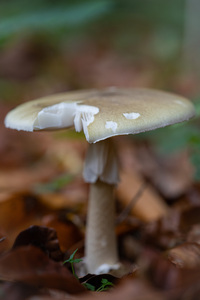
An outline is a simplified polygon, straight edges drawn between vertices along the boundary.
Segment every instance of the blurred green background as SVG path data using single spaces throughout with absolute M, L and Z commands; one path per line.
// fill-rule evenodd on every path
M 198 93 L 198 57 L 196 57 L 199 37 L 194 15 L 197 10 L 197 0 L 129 0 L 121 1 L 113 0 L 101 1 L 97 0 L 93 1 L 84 0 L 80 1 L 49 1 L 45 0 L 27 1 L 23 0 L 7 1 L 0 0 L 0 47 L 1 55 L 0 64 L 1 96 L 5 97 L 4 90 L 7 86 L 6 95 L 8 97 L 10 79 L 19 90 L 18 81 L 23 80 L 30 81 L 37 78 L 37 82 L 34 82 L 42 92 L 43 86 L 49 79 L 51 84 L 58 85 L 56 89 L 89 87 L 94 86 L 106 86 L 110 84 L 128 86 L 148 86 L 162 88 L 195 97 Z
M 32 1 L 18 0 L 0 1 L 0 99 L 2 104 L 19 103 L 44 95 L 73 89 L 90 88 L 98 88 L 112 85 L 130 87 L 144 87 L 157 88 L 178 93 L 191 99 L 197 107 L 197 117 L 190 123 L 164 129 L 158 134 L 146 134 L 141 137 L 153 141 L 161 152 L 176 151 L 188 146 L 191 158 L 196 168 L 196 179 L 200 179 L 199 155 L 200 143 L 198 123 L 198 119 L 200 104 L 199 74 L 200 70 L 199 55 L 200 36 L 199 31 L 200 22 L 198 16 L 200 9 L 200 0 L 105 0 L 101 1 L 77 0 L 70 1 L 52 0 L 38 0 Z

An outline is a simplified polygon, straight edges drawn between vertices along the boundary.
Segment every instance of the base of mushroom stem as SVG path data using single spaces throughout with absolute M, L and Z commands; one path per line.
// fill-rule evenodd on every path
M 130 269 L 120 263 L 118 263 L 111 265 L 107 264 L 103 264 L 98 267 L 93 273 L 93 274 L 97 275 L 104 274 L 108 274 L 112 275 L 116 277 L 121 277 L 129 273 L 130 271 Z M 77 277 L 82 277 L 88 274 L 89 273 L 87 269 L 86 258 L 83 258 L 81 262 L 77 265 L 76 266 L 76 274 L 79 276 Z

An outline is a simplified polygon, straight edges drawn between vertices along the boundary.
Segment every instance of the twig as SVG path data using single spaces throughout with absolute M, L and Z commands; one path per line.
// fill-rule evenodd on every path
M 147 188 L 148 184 L 147 182 L 143 182 L 141 186 L 132 199 L 129 203 L 119 215 L 116 220 L 116 224 L 119 224 L 123 222 L 126 218 L 130 212 L 133 206 L 134 206 L 141 196 L 146 188 Z

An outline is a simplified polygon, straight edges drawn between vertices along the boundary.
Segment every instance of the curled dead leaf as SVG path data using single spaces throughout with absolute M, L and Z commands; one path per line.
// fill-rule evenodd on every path
M 16 239 L 13 246 L 13 249 L 23 246 L 31 245 L 39 248 L 45 253 L 52 259 L 56 261 L 62 261 L 64 260 L 63 253 L 61 252 L 58 240 L 56 231 L 54 229 L 42 226 L 36 226 L 36 225 L 30 227 L 19 234 Z
M 53 228 L 56 230 L 60 247 L 63 253 L 67 251 L 76 244 L 77 246 L 77 243 L 81 244 L 81 240 L 83 246 L 83 239 L 84 239 L 83 235 L 81 231 L 72 221 L 65 219 L 66 220 L 61 220 L 55 216 L 51 215 L 47 216 L 45 216 L 42 221 L 45 225 L 45 226 Z M 81 249 L 78 246 L 79 250 Z
M 15 281 L 25 283 L 33 286 L 40 287 L 45 287 L 55 289 L 63 290 L 71 294 L 75 294 L 80 293 L 85 291 L 85 289 L 79 282 L 70 272 L 69 270 L 59 263 L 53 261 L 47 256 L 39 249 L 33 246 L 18 247 L 0 257 L 0 276 L 1 280 L 7 281 Z

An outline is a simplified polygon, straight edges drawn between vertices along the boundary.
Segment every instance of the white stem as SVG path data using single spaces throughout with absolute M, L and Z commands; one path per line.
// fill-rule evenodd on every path
M 95 183 L 91 185 L 90 189 L 87 225 L 86 240 L 86 259 L 88 272 L 93 273 L 98 273 L 97 269 L 102 265 L 106 264 L 112 268 L 118 261 L 117 246 L 115 231 L 115 203 L 113 193 L 113 187 L 115 186 L 99 181 Z
M 111 141 L 108 138 L 107 140 L 101 141 L 95 144 L 90 144 L 86 158 L 84 172 L 84 178 L 86 181 L 91 183 L 90 188 L 88 211 L 88 216 L 86 232 L 86 257 L 87 271 L 91 273 L 99 273 L 118 268 L 117 261 L 118 263 L 117 245 L 115 231 L 115 204 L 113 191 L 115 186 L 118 182 L 118 171 L 116 155 Z M 102 265 L 105 267 L 100 272 Z

